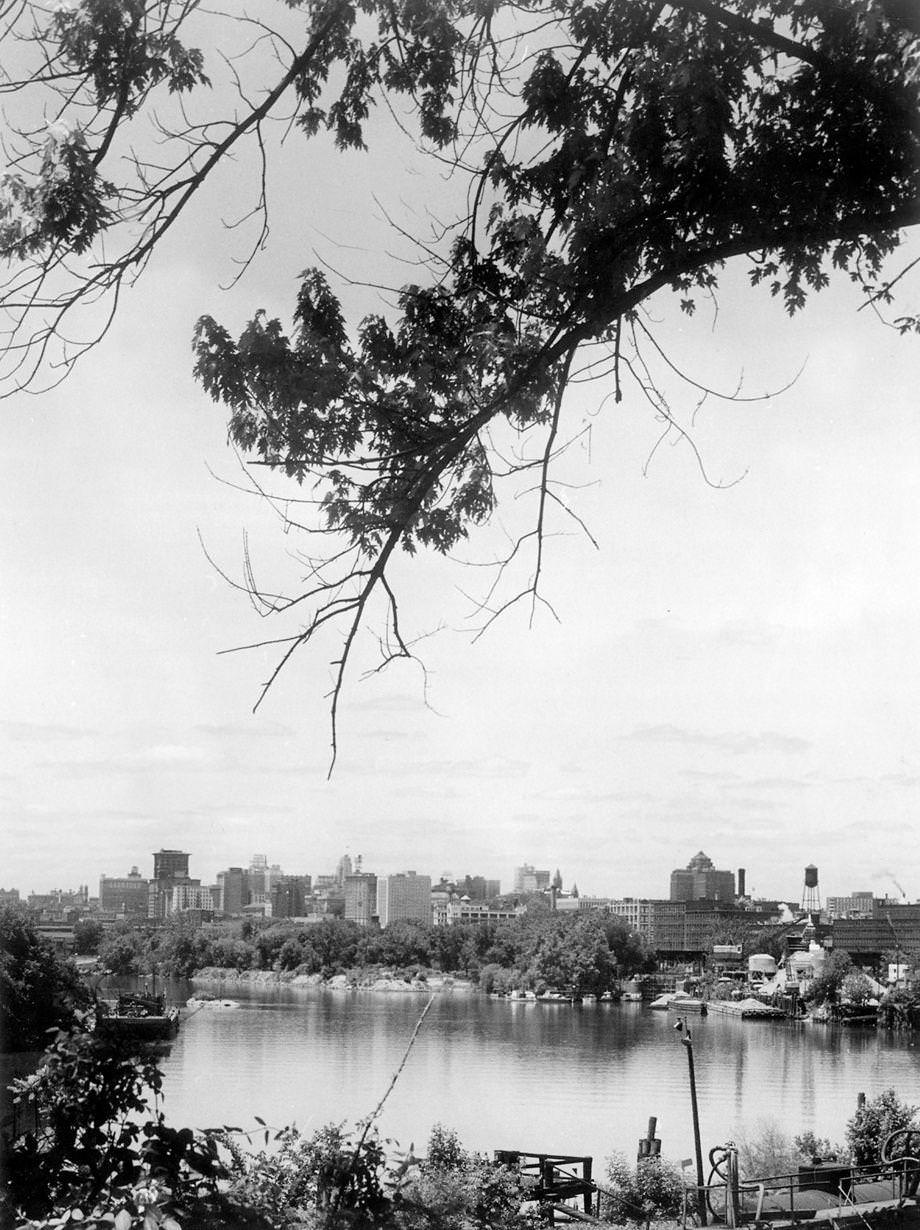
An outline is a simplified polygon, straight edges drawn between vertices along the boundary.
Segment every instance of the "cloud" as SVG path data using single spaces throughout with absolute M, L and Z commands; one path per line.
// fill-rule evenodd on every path
M 5 737 L 11 741 L 38 743 L 64 741 L 85 738 L 95 732 L 88 729 L 73 727 L 60 724 L 0 721 L 0 737 Z
M 403 693 L 392 693 L 385 695 L 367 699 L 357 698 L 351 701 L 351 709 L 356 712 L 373 713 L 383 713 L 390 712 L 397 713 L 420 712 L 426 709 L 424 701 L 419 694 L 414 695 Z
M 290 739 L 296 737 L 296 733 L 291 727 L 278 723 L 254 723 L 198 724 L 192 728 L 194 733 L 201 734 L 219 739 L 241 738 L 248 741 L 255 739 Z
M 624 738 L 637 742 L 669 744 L 704 747 L 736 754 L 743 754 L 766 751 L 785 753 L 800 753 L 808 750 L 811 744 L 802 738 L 769 731 L 756 734 L 727 732 L 714 734 L 678 727 L 671 724 L 660 724 L 638 728 Z

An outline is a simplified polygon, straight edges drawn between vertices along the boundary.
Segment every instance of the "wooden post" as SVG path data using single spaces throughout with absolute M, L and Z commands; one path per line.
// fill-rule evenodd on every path
M 593 1159 L 590 1157 L 585 1157 L 583 1165 L 583 1175 L 586 1183 L 590 1185 L 592 1182 L 592 1173 Z M 584 1192 L 584 1211 L 590 1215 L 592 1211 L 592 1196 L 590 1187 Z
M 650 1116 L 646 1138 L 640 1138 L 638 1144 L 637 1163 L 652 1157 L 659 1157 L 661 1144 L 660 1140 L 656 1138 L 655 1134 L 657 1123 L 657 1117 Z

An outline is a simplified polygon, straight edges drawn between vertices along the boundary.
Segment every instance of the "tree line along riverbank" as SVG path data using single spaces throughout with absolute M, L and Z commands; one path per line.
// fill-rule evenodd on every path
M 436 974 L 472 983 L 485 991 L 542 990 L 552 986 L 577 994 L 602 994 L 615 988 L 621 979 L 656 969 L 654 958 L 637 934 L 616 916 L 529 913 L 507 922 L 434 927 L 415 921 L 397 921 L 377 931 L 340 918 L 328 918 L 309 924 L 281 921 L 265 926 L 246 919 L 195 926 L 179 918 L 156 927 L 122 925 L 96 934 L 95 949 L 100 967 L 120 976 L 157 972 L 167 977 L 192 978 L 208 971 L 213 978 L 275 976 L 283 980 L 344 981 L 367 986 L 385 975 L 394 981 L 424 983 Z

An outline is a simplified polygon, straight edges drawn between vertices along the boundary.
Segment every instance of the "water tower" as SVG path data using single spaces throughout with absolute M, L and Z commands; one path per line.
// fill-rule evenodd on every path
M 802 910 L 810 914 L 815 913 L 820 913 L 821 907 L 820 894 L 818 884 L 818 868 L 812 864 L 808 864 L 804 870 L 804 881 L 801 905 Z

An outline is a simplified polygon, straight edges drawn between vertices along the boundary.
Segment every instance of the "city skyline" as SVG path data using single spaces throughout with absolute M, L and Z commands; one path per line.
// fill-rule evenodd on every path
M 203 886 L 216 886 L 227 871 L 269 869 L 286 877 L 309 876 L 316 887 L 318 880 L 333 880 L 341 884 L 350 875 L 390 876 L 415 875 L 428 879 L 432 884 L 462 881 L 465 876 L 482 875 L 482 868 L 411 867 L 405 862 L 391 866 L 376 863 L 362 853 L 347 852 L 328 866 L 287 865 L 262 851 L 251 852 L 248 858 L 239 855 L 209 873 L 196 866 L 194 851 L 186 851 L 190 878 Z M 560 872 L 563 893 L 569 894 L 576 885 L 580 896 L 659 900 L 680 899 L 687 894 L 675 889 L 675 880 L 685 874 L 684 865 L 672 866 L 664 882 L 656 886 L 659 891 L 644 891 L 634 887 L 615 893 L 602 884 L 582 886 L 575 875 L 569 875 L 561 863 L 538 870 L 549 883 Z M 812 864 L 799 867 L 799 880 L 795 886 L 772 893 L 761 892 L 751 886 L 750 869 L 743 864 L 720 866 L 701 849 L 686 862 L 686 872 L 696 867 L 701 858 L 715 867 L 713 874 L 723 879 L 730 875 L 734 880 L 738 896 L 795 903 L 803 900 L 803 890 L 808 869 L 821 871 Z M 915 900 L 890 871 L 885 873 L 877 891 L 856 879 L 846 883 L 828 886 L 819 878 L 818 889 L 822 906 L 830 899 L 842 899 L 860 895 L 906 902 Z M 55 891 L 73 891 L 82 881 L 26 887 L 11 882 L 0 884 L 0 890 L 17 889 L 24 901 L 29 894 L 46 895 Z M 154 879 L 155 860 L 162 854 L 174 854 L 180 851 L 162 848 L 149 854 L 149 872 L 145 871 L 143 859 L 115 872 L 113 878 L 124 877 L 136 871 L 145 882 Z M 516 887 L 522 871 L 535 871 L 532 864 L 521 862 L 507 876 L 489 877 L 500 881 L 502 897 L 538 889 Z M 92 893 L 102 878 L 110 878 L 111 872 L 103 870 L 85 880 Z M 744 873 L 744 894 L 739 890 L 739 871 Z M 690 895 L 705 895 L 697 884 L 698 891 Z

